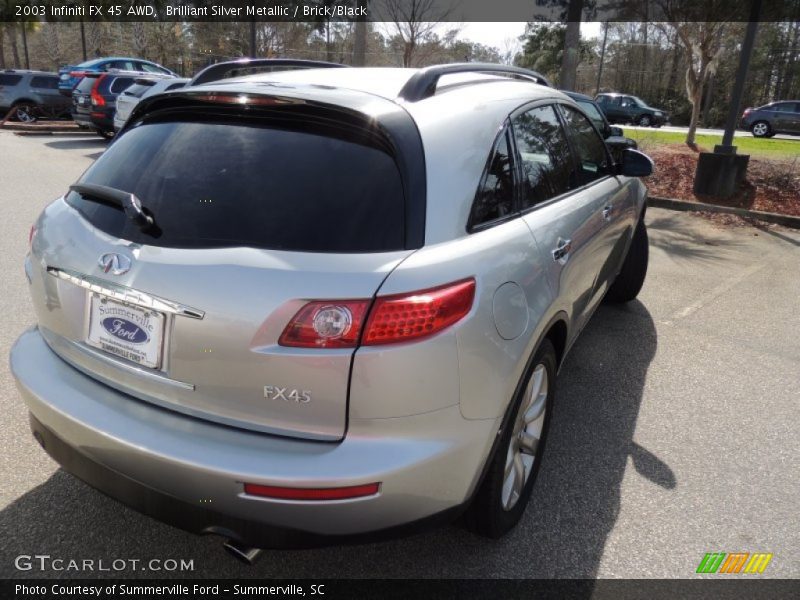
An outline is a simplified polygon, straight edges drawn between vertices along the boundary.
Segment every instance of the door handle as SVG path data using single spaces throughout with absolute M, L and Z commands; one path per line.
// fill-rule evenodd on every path
M 604 219 L 606 220 L 610 220 L 613 207 L 610 203 L 606 204 L 602 210 L 602 214 Z
M 571 240 L 559 238 L 557 247 L 552 250 L 552 254 L 554 261 L 559 261 L 568 258 L 569 253 L 571 249 Z

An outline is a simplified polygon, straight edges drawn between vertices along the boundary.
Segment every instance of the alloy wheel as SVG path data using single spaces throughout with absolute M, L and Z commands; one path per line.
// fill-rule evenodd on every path
M 762 122 L 763 123 L 758 123 L 753 126 L 753 135 L 760 137 L 767 135 L 768 131 L 768 127 L 767 124 Z
M 18 121 L 24 123 L 30 123 L 35 121 L 36 119 L 31 113 L 31 107 L 27 105 L 22 105 L 17 107 L 16 106 L 15 116 Z
M 531 474 L 536 458 L 536 453 L 542 434 L 544 425 L 549 386 L 548 373 L 545 365 L 540 363 L 535 368 L 531 376 L 514 422 L 506 459 L 501 497 L 503 509 L 509 512 L 516 505 Z

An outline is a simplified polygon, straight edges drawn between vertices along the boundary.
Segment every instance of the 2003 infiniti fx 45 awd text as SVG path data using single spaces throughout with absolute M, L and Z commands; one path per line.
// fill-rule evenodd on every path
M 496 538 L 511 530 L 524 512 L 542 459 L 558 367 L 602 298 L 625 302 L 638 294 L 647 270 L 646 189 L 638 177 L 652 173 L 652 161 L 636 150 L 622 149 L 615 161 L 605 140 L 578 106 L 534 72 L 499 65 L 459 64 L 420 69 L 304 68 L 224 78 L 149 97 L 138 105 L 119 137 L 64 195 L 46 208 L 33 227 L 25 267 L 38 324 L 18 338 L 10 362 L 38 441 L 66 470 L 128 506 L 189 531 L 223 535 L 231 551 L 252 559 L 258 547 L 301 547 L 396 535 L 461 513 L 476 532 Z

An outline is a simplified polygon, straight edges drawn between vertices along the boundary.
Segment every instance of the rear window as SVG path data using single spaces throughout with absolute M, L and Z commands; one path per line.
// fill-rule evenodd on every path
M 18 84 L 22 78 L 22 76 L 18 75 L 0 74 L 0 86 L 14 86 Z
M 140 124 L 120 137 L 84 175 L 81 182 L 100 184 L 134 193 L 154 219 L 161 234 L 144 233 L 114 207 L 88 200 L 71 191 L 66 200 L 98 228 L 113 236 L 143 244 L 168 247 L 205 248 L 244 246 L 292 251 L 353 253 L 397 250 L 404 248 L 404 201 L 402 180 L 393 158 L 359 127 L 326 128 L 323 136 L 304 123 L 301 128 L 272 120 L 255 123 L 218 117 L 208 120 L 192 120 Z
M 99 77 L 84 76 L 74 90 L 81 93 L 87 94 L 91 92 L 92 88 L 97 81 Z
M 112 94 L 118 94 L 125 90 L 133 84 L 134 79 L 129 77 L 116 77 L 111 83 L 109 92 Z
M 125 89 L 123 93 L 126 96 L 132 96 L 137 98 L 141 98 L 147 91 L 151 89 L 153 85 L 152 83 L 144 84 L 135 83 L 126 89 Z

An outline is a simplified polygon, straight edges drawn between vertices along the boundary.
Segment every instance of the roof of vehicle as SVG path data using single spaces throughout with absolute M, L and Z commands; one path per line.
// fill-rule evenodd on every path
M 106 62 L 116 60 L 127 60 L 143 62 L 150 64 L 157 64 L 152 61 L 145 59 L 133 57 L 115 56 L 108 57 L 101 57 L 87 60 L 74 66 L 82 66 L 87 67 Z

